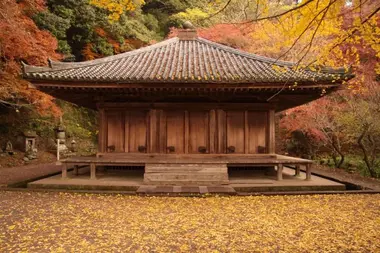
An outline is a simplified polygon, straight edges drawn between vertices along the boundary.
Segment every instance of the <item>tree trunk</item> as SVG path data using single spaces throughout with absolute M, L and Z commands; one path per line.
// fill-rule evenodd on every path
M 368 151 L 363 141 L 363 140 L 367 133 L 369 129 L 369 127 L 367 124 L 358 139 L 358 144 L 363 153 L 363 161 L 364 161 L 371 176 L 372 177 L 376 178 L 377 176 L 377 174 L 373 167 L 375 163 L 371 163 L 368 155 Z
M 344 153 L 343 153 L 339 144 L 339 141 L 335 135 L 332 139 L 332 145 L 336 153 L 338 153 L 340 157 L 339 162 L 335 159 L 337 158 L 335 156 L 334 162 L 336 167 L 339 168 L 343 165 L 345 157 Z

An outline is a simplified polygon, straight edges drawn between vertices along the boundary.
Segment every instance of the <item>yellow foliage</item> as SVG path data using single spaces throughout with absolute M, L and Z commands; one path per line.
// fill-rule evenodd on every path
M 354 194 L 338 195 L 223 197 L 188 198 L 184 197 L 145 197 L 118 195 L 74 194 L 46 192 L 20 192 L 4 191 L 0 196 L 2 206 L 0 213 L 0 252 L 20 252 L 25 249 L 35 252 L 221 252 L 377 252 L 380 247 L 379 226 L 380 194 L 368 195 Z M 14 229 L 7 228 L 14 225 Z
M 298 63 L 298 67 L 305 67 L 325 65 L 335 67 L 345 67 L 347 70 L 349 65 L 354 69 L 362 68 L 357 75 L 361 75 L 366 71 L 380 73 L 380 19 L 378 14 L 373 15 L 376 11 L 376 6 L 372 1 L 362 6 L 360 1 L 354 1 L 353 7 L 345 7 L 346 1 L 342 0 L 331 1 L 327 0 L 312 1 L 303 7 L 274 19 L 267 19 L 253 23 L 252 42 L 251 46 L 248 50 L 255 53 Z M 262 1 L 260 8 L 264 9 L 265 14 L 260 17 L 271 16 L 282 13 L 290 8 L 295 8 L 295 5 L 276 10 L 272 5 L 273 1 Z M 368 57 L 372 57 L 372 71 L 363 66 L 363 60 L 368 61 Z M 357 78 L 358 84 L 363 85 L 366 80 Z M 373 74 L 366 74 L 368 78 L 373 78 Z
M 145 3 L 144 0 L 90 0 L 90 4 L 91 4 L 100 8 L 108 10 L 110 14 L 109 14 L 108 18 L 111 23 L 117 21 L 124 12 L 133 11 L 135 10 L 137 6 L 141 6 Z
M 184 12 L 180 12 L 174 15 L 173 14 L 173 18 L 180 19 L 184 21 L 191 21 L 193 24 L 198 25 L 202 24 L 203 23 L 202 20 L 203 20 L 209 16 L 209 13 L 213 11 L 214 9 L 212 5 L 208 5 L 204 10 L 202 10 L 199 8 L 189 8 Z

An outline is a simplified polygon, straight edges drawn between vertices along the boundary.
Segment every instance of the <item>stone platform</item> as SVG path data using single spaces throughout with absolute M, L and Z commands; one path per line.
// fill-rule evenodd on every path
M 295 170 L 285 167 L 282 174 L 283 180 L 280 181 L 276 180 L 276 172 L 269 173 L 259 170 L 230 170 L 228 175 L 229 177 L 228 185 L 166 185 L 151 185 L 144 183 L 144 169 L 132 169 L 124 170 L 110 169 L 106 171 L 101 170 L 97 172 L 97 179 L 90 179 L 90 169 L 87 167 L 79 169 L 78 175 L 73 175 L 73 171 L 68 171 L 68 178 L 62 179 L 61 175 L 57 175 L 29 183 L 28 188 L 63 189 L 94 190 L 128 191 L 139 194 L 163 194 L 167 193 L 186 194 L 204 194 L 208 193 L 229 194 L 235 194 L 235 192 L 270 192 L 293 191 L 334 191 L 345 190 L 345 185 L 337 182 L 313 175 L 310 181 L 303 180 L 307 177 L 303 171 L 298 177 L 294 176 Z

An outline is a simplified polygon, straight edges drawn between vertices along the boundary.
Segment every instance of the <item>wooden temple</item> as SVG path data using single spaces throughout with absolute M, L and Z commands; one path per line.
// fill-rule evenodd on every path
M 67 166 L 89 165 L 91 169 L 91 178 L 96 179 L 96 168 L 102 166 L 145 166 L 144 182 L 150 184 L 179 185 L 183 184 L 208 185 L 228 184 L 228 166 L 262 166 L 275 167 L 277 172 L 277 180 L 282 180 L 282 168 L 286 165 L 295 165 L 299 174 L 300 165 L 306 165 L 307 179 L 311 178 L 311 161 L 303 159 L 277 155 L 275 151 L 275 113 L 293 107 L 309 102 L 338 89 L 343 81 L 352 77 L 342 69 L 334 69 L 322 67 L 317 70 L 306 69 L 296 70 L 296 64 L 251 54 L 198 37 L 195 30 L 181 30 L 177 37 L 133 51 L 90 61 L 70 63 L 49 61 L 49 67 L 40 67 L 24 65 L 24 78 L 29 79 L 36 88 L 53 96 L 82 106 L 98 110 L 99 114 L 99 126 L 98 153 L 96 157 L 70 158 L 64 161 L 63 177 L 66 177 Z

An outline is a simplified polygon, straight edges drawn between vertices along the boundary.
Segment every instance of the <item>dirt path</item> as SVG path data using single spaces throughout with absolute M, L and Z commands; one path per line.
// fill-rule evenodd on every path
M 380 190 L 380 180 L 378 179 L 371 178 L 362 176 L 357 174 L 353 174 L 341 169 L 332 168 L 319 165 L 314 165 L 313 168 L 313 173 L 323 176 L 335 179 L 340 181 L 362 186 L 363 189 Z
M 52 174 L 56 173 L 61 171 L 61 165 L 55 165 L 55 163 L 49 163 L 45 164 L 37 164 L 21 166 L 17 167 L 3 168 L 0 171 L 0 188 L 3 187 L 11 186 L 17 183 L 28 181 L 46 176 Z

